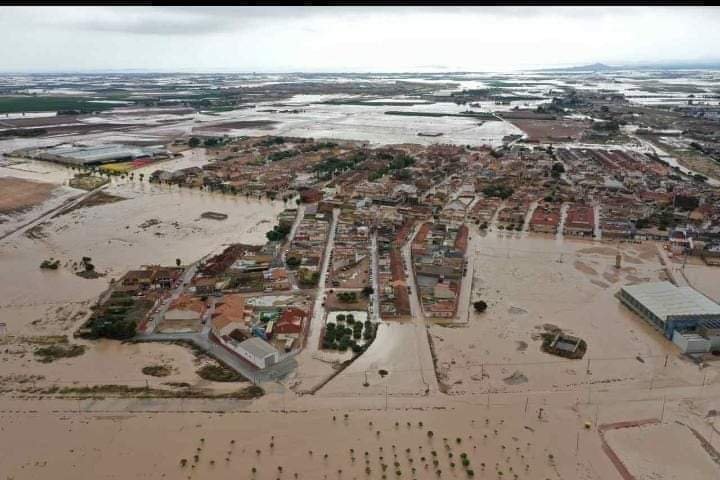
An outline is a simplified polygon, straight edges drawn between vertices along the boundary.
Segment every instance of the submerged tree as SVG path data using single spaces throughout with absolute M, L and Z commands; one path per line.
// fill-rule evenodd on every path
M 481 313 L 485 312 L 487 309 L 487 303 L 484 301 L 480 300 L 473 303 L 473 306 L 476 312 Z

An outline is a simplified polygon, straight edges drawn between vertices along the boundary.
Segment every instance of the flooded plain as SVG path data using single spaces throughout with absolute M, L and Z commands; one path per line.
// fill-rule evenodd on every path
M 30 333 L 35 330 L 32 324 L 58 305 L 83 303 L 95 299 L 107 286 L 111 279 L 118 278 L 129 269 L 148 264 L 174 265 L 177 259 L 189 264 L 227 244 L 235 242 L 264 244 L 266 231 L 270 229 L 277 213 L 283 209 L 283 203 L 152 184 L 136 180 L 116 180 L 103 191 L 121 199 L 112 203 L 77 209 L 57 217 L 50 216 L 34 228 L 31 237 L 19 232 L 4 239 L 0 245 L 2 252 L 0 264 L 4 273 L 15 281 L 1 283 L 0 295 L 3 299 L 0 314 L 6 320 L 9 334 Z M 84 256 L 91 257 L 101 277 L 96 279 L 80 278 L 72 272 L 72 264 L 80 261 Z M 50 258 L 61 260 L 61 267 L 57 272 L 39 269 L 40 262 Z M 225 212 L 229 217 L 222 221 L 200 218 L 205 211 Z
M 534 234 L 509 234 L 492 231 L 478 241 L 479 248 L 473 255 L 475 275 L 471 301 L 485 300 L 489 307 L 483 314 L 472 312 L 468 324 L 451 327 L 434 326 L 431 330 L 437 358 L 439 381 L 447 387 L 450 394 L 479 394 L 485 392 L 516 392 L 540 390 L 572 391 L 585 398 L 595 389 L 656 388 L 661 385 L 667 386 L 698 385 L 703 381 L 717 383 L 720 379 L 717 371 L 702 372 L 690 362 L 679 357 L 672 343 L 623 306 L 614 296 L 622 285 L 664 279 L 666 274 L 657 257 L 655 243 L 615 245 L 577 240 L 560 240 L 553 237 Z M 587 352 L 582 360 L 567 360 L 541 351 L 542 334 L 558 329 L 587 341 Z M 616 269 L 614 265 L 618 247 L 623 255 L 622 268 Z

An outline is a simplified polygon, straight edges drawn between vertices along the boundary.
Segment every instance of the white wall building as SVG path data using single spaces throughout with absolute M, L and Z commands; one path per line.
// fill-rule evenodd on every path
M 230 348 L 243 358 L 247 360 L 258 368 L 263 369 L 275 364 L 279 361 L 279 354 L 278 350 L 268 343 L 260 338 L 256 337 L 252 337 L 242 342 L 237 342 L 227 336 L 221 340 Z

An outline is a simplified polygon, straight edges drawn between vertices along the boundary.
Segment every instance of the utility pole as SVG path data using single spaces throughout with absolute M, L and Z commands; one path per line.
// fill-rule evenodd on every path
M 578 456 L 579 452 L 579 447 L 580 433 L 578 430 L 576 440 L 576 457 Z
M 665 405 L 666 401 L 666 397 L 667 396 L 663 395 L 663 400 L 661 414 L 660 422 L 662 423 L 664 418 Z
M 596 405 L 596 411 L 594 425 L 595 423 L 595 428 L 598 428 L 599 412 L 599 405 L 600 404 Z

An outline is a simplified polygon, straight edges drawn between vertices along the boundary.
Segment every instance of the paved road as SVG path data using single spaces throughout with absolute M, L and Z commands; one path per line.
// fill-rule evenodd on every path
M 428 339 L 429 331 L 429 323 L 423 312 L 417 293 L 417 287 L 415 281 L 411 259 L 411 248 L 412 242 L 423 222 L 418 222 L 415 226 L 406 244 L 402 246 L 401 250 L 402 256 L 409 272 L 407 276 L 407 285 L 411 287 L 411 292 L 409 296 L 414 340 L 418 357 L 418 365 L 420 369 L 420 376 L 426 388 L 426 393 L 437 392 L 439 388 L 433 362 Z
M 539 202 L 537 201 L 533 201 L 530 205 L 524 221 L 523 224 L 523 231 L 529 231 L 529 228 L 532 217 L 539 204 Z
M 558 229 L 556 233 L 556 239 L 562 240 L 564 235 L 564 228 L 567 216 L 567 213 L 569 209 L 569 203 L 562 203 L 560 211 L 560 220 L 558 225 Z
M 668 256 L 666 251 L 660 243 L 656 243 L 656 247 L 658 254 L 664 263 L 665 269 L 672 283 L 679 287 L 689 286 L 688 281 L 682 273 L 682 266 L 679 266 L 672 261 Z
M 305 206 L 301 204 L 302 205 L 298 205 L 296 218 L 287 237 L 288 239 L 282 247 L 281 257 L 284 264 L 286 261 L 286 254 L 291 242 L 294 238 L 298 227 L 304 217 Z M 288 279 L 291 286 L 291 290 L 299 290 L 296 273 L 292 270 L 288 270 Z
M 409 294 L 411 314 L 413 320 L 419 320 L 423 325 L 427 324 L 418 296 L 418 292 L 413 272 L 413 268 L 411 256 L 411 248 L 412 242 L 423 222 L 419 222 L 415 227 L 409 238 L 408 242 L 402 246 L 401 251 L 408 273 L 406 285 L 410 287 L 410 294 Z
M 475 264 L 474 255 L 480 248 L 479 242 L 480 236 L 479 232 L 475 226 L 468 226 L 470 239 L 468 243 L 467 251 L 465 256 L 467 268 L 466 274 L 462 278 L 458 301 L 458 305 L 456 317 L 459 322 L 468 322 L 471 309 L 472 297 L 472 290 Z
M 159 307 L 153 315 L 151 319 L 146 325 L 145 330 L 148 332 L 154 332 L 163 318 L 170 305 L 188 289 L 188 284 L 195 275 L 200 264 L 209 256 L 209 254 L 190 265 L 185 269 L 177 287 L 172 292 L 169 296 L 163 299 Z
M 375 321 L 381 321 L 380 312 L 380 304 L 379 299 L 380 295 L 379 288 L 378 271 L 379 273 L 378 261 L 377 233 L 373 232 L 371 239 L 371 270 L 373 277 L 372 285 L 373 291 L 372 298 L 373 306 L 372 319 Z
M 594 204 L 593 208 L 594 210 L 594 233 L 593 238 L 596 240 L 602 240 L 601 221 L 601 206 L 599 202 Z
M 340 213 L 339 209 L 334 209 L 323 259 L 317 291 L 317 295 L 310 322 L 308 336 L 305 349 L 311 352 L 315 352 L 319 349 L 320 335 L 324 319 L 325 309 L 322 304 L 324 300 L 326 279 L 329 267 L 331 254 L 334 243 L 334 239 L 338 218 Z

